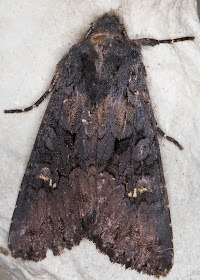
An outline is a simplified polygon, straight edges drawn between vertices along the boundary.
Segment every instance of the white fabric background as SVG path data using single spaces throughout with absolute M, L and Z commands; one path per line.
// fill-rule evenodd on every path
M 165 279 L 170 280 L 200 280 L 200 226 L 199 222 L 200 204 L 199 192 L 200 184 L 200 73 L 200 27 L 197 15 L 195 0 L 123 0 L 100 1 L 96 0 L 76 0 L 72 1 L 62 0 L 36 0 L 6 1 L 0 0 L 0 36 L 1 40 L 0 49 L 0 124 L 1 128 L 0 143 L 0 247 L 7 248 L 7 240 L 10 223 L 20 185 L 48 100 L 44 101 L 40 107 L 28 113 L 8 115 L 3 114 L 3 109 L 20 108 L 28 106 L 35 102 L 48 87 L 53 76 L 56 64 L 72 45 L 81 40 L 92 22 L 105 13 L 114 10 L 118 13 L 123 20 L 130 38 L 138 38 L 147 37 L 159 39 L 172 38 L 192 35 L 196 38 L 194 42 L 187 42 L 143 48 L 143 60 L 148 74 L 147 81 L 156 118 L 161 128 L 168 134 L 176 138 L 184 147 L 183 151 L 178 150 L 174 145 L 164 139 L 160 139 L 161 152 L 170 205 L 174 238 L 174 246 L 175 256 L 173 269 Z M 54 257 L 50 250 L 45 261 L 37 263 L 24 261 L 0 254 L 0 279 L 5 280 L 45 279 L 70 280 L 95 280 L 99 279 L 110 280 L 136 280 L 155 279 L 155 278 L 140 274 L 133 270 L 126 270 L 118 264 L 112 264 L 107 256 L 99 253 L 92 242 L 85 240 L 71 251 L 66 250 L 61 256 Z

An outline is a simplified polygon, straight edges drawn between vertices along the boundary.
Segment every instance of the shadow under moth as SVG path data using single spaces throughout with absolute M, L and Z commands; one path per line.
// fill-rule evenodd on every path
M 26 112 L 39 105 L 48 94 L 52 94 L 37 136 L 27 168 L 21 185 L 10 228 L 9 239 L 9 247 L 13 257 L 27 260 L 38 261 L 45 258 L 47 250 L 51 249 L 56 256 L 65 248 L 70 249 L 74 246 L 79 244 L 83 238 L 87 238 L 95 243 L 98 249 L 108 255 L 111 261 L 150 275 L 159 276 L 166 276 L 173 264 L 173 251 L 172 232 L 169 207 L 157 136 L 157 132 L 182 149 L 182 147 L 176 140 L 168 136 L 158 127 L 153 113 L 146 81 L 146 74 L 142 59 L 141 50 L 142 46 L 154 46 L 161 43 L 171 43 L 195 39 L 192 37 L 163 40 L 145 39 L 130 40 L 127 35 L 125 29 L 116 16 L 106 14 L 93 24 L 82 41 L 72 47 L 67 55 L 58 63 L 55 75 L 48 91 L 33 105 L 25 109 L 5 110 L 5 113 L 17 113 Z

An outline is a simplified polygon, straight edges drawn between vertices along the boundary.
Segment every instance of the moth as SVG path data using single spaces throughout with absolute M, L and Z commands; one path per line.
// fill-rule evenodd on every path
M 169 206 L 157 136 L 157 132 L 182 149 L 182 147 L 176 140 L 168 136 L 158 127 L 153 113 L 146 81 L 146 74 L 142 59 L 141 50 L 142 46 L 153 46 L 163 43 L 167 44 L 194 39 L 193 37 L 163 40 L 147 39 L 130 40 L 123 25 L 116 16 L 106 14 L 93 24 L 82 41 L 71 48 L 68 54 L 64 56 L 57 66 L 56 72 L 49 89 L 35 104 L 25 109 L 5 110 L 5 113 L 20 113 L 29 111 L 40 104 L 51 93 L 51 98 L 42 121 L 20 189 L 10 228 L 9 239 L 9 247 L 13 257 L 26 260 L 39 261 L 45 258 L 48 249 L 52 250 L 54 255 L 60 254 L 64 248 L 70 249 L 74 246 L 79 244 L 83 238 L 87 238 L 95 243 L 97 248 L 102 252 L 108 255 L 111 261 L 150 275 L 158 276 L 166 276 L 173 264 L 173 252 L 172 231 Z

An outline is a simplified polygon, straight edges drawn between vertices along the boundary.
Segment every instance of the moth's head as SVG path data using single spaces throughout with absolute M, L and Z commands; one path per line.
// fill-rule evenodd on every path
M 93 23 L 86 37 L 93 37 L 97 36 L 101 34 L 106 34 L 106 33 L 110 35 L 117 36 L 125 35 L 126 33 L 124 26 L 120 22 L 118 18 L 114 15 L 109 15 L 105 14 L 107 15 L 102 16 L 97 22 Z

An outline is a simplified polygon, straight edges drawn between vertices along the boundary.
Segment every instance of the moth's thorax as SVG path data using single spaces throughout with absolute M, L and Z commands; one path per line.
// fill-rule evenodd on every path
M 104 56 L 109 48 L 112 48 L 113 42 L 116 40 L 121 41 L 123 40 L 123 36 L 120 32 L 116 32 L 107 30 L 108 31 L 104 30 L 106 31 L 101 31 L 96 33 L 91 36 L 91 43 L 92 43 L 97 54 L 98 55 L 102 57 L 103 56 Z
M 72 71 L 76 74 L 76 87 L 79 93 L 88 96 L 91 101 L 97 103 L 105 97 L 109 95 L 114 96 L 122 96 L 126 87 L 129 82 L 132 71 L 132 68 L 137 68 L 136 64 L 140 55 L 137 49 L 133 48 L 129 39 L 122 33 L 112 30 L 107 29 L 103 30 L 98 30 L 98 32 L 92 32 L 81 45 L 79 43 L 80 49 L 75 48 L 70 52 L 71 61 L 75 61 L 74 66 Z M 138 63 L 141 64 L 140 58 Z
M 125 89 L 129 83 L 132 73 L 138 72 L 137 69 L 142 63 L 140 49 L 132 44 L 127 35 L 124 26 L 120 23 L 118 18 L 114 16 L 110 16 L 106 15 L 93 25 L 90 29 L 82 42 L 71 48 L 69 54 L 71 65 L 71 72 L 75 78 L 74 82 L 76 90 L 82 95 L 87 95 L 91 102 L 91 103 L 96 104 L 107 96 L 109 95 L 117 97 L 123 95 Z

